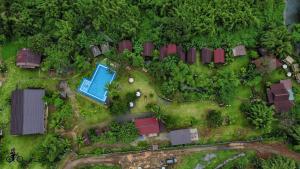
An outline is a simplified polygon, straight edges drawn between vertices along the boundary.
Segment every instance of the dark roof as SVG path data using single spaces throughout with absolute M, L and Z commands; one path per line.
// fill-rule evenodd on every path
M 94 57 L 101 55 L 101 52 L 98 46 L 92 45 L 91 48 L 92 53 Z
M 119 41 L 118 48 L 118 52 L 121 53 L 125 51 L 126 49 L 131 52 L 132 50 L 132 44 L 130 40 L 124 40 L 120 42 Z
M 153 117 L 149 118 L 147 118 L 137 119 L 135 121 L 135 125 L 138 130 L 140 135 L 145 135 L 158 133 L 160 132 L 159 128 L 159 124 L 157 119 Z
M 196 61 L 196 48 L 190 48 L 187 55 L 187 63 L 192 64 L 194 64 Z
M 176 145 L 189 144 L 193 142 L 193 141 L 197 141 L 199 138 L 198 139 L 198 134 L 197 129 L 181 129 L 179 130 L 175 130 L 170 132 L 169 135 L 170 140 L 172 145 Z
M 186 54 L 183 49 L 182 46 L 178 45 L 180 46 L 177 46 L 177 53 L 180 59 L 184 62 L 186 61 Z
M 287 100 L 283 100 L 285 101 L 274 101 L 274 105 L 277 112 L 289 112 L 293 106 L 293 104 L 294 106 L 293 101 Z
M 35 89 L 28 89 L 24 90 L 15 90 L 12 94 L 12 99 L 11 122 L 11 134 L 14 135 L 39 134 L 38 133 L 42 134 L 45 130 L 44 123 L 44 114 L 45 116 L 44 107 L 44 103 L 43 98 L 45 94 L 45 90 Z
M 279 101 L 288 100 L 289 96 L 289 95 L 288 91 L 287 91 L 282 83 L 277 83 L 279 84 L 275 84 L 271 85 L 270 89 L 274 97 L 274 102 L 277 101 Z
M 258 52 L 260 56 L 264 56 L 268 54 L 268 53 L 267 49 L 263 48 L 258 48 Z
M 166 46 L 162 46 L 160 49 L 160 60 L 164 59 L 167 55 L 166 53 L 167 49 L 167 47 Z
M 142 55 L 145 56 L 152 56 L 152 55 L 154 48 L 154 44 L 151 42 L 147 42 L 145 43 L 144 43 L 143 47 L 143 51 Z
M 273 84 L 269 89 L 267 89 L 268 102 L 271 104 L 274 103 L 275 108 L 277 112 L 288 112 L 293 106 L 293 102 L 289 100 L 289 93 L 286 87 L 290 87 L 289 86 L 288 81 L 282 81 L 282 83 Z M 286 86 L 287 84 L 288 86 Z
M 224 49 L 220 48 L 218 48 L 214 50 L 214 63 L 225 63 L 225 53 Z
M 211 50 L 207 48 L 203 48 L 201 51 L 201 59 L 203 64 L 207 64 L 211 62 L 212 61 L 212 57 L 213 53 L 212 50 Z
M 17 66 L 19 66 L 23 68 L 32 68 L 39 67 L 41 63 L 41 55 L 37 54 L 33 52 L 29 49 L 27 48 L 23 48 L 18 52 L 16 62 Z
M 168 43 L 167 48 L 166 54 L 169 55 L 176 54 L 177 52 L 177 48 L 176 44 L 169 44 Z

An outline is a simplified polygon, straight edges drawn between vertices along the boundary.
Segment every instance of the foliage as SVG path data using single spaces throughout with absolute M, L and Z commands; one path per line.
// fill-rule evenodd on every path
M 261 129 L 265 131 L 266 132 L 270 132 L 271 130 L 272 123 L 274 120 L 273 116 L 274 112 L 274 111 L 273 107 L 271 107 L 267 106 L 265 102 L 261 101 L 253 101 L 255 102 L 248 103 L 244 103 L 241 107 L 241 109 L 245 114 L 250 123 L 257 129 Z
M 263 160 L 262 163 L 261 168 L 264 169 L 284 169 L 282 168 L 291 169 L 296 169 L 297 167 L 297 165 L 295 161 L 281 156 L 275 156 L 267 160 Z
M 238 75 L 241 82 L 243 84 L 250 86 L 255 86 L 256 82 L 255 84 L 257 78 L 261 78 L 260 74 L 257 70 L 254 64 L 250 64 L 246 67 L 242 67 Z
M 223 121 L 222 113 L 219 111 L 213 110 L 209 112 L 208 111 L 206 118 L 207 122 L 209 127 L 213 128 L 220 127 L 222 125 Z
M 293 24 L 292 31 L 292 36 L 293 40 L 295 43 L 299 43 L 300 41 L 300 24 L 295 24 L 294 26 Z
M 38 147 L 36 151 L 33 155 L 33 157 L 43 164 L 51 166 L 52 165 L 57 162 L 61 160 L 63 155 L 70 150 L 70 142 L 66 139 L 60 137 L 56 135 L 48 134 L 45 139 Z
M 6 73 L 8 71 L 8 67 L 7 66 L 5 62 L 4 64 L 4 62 L 0 60 L 0 73 Z

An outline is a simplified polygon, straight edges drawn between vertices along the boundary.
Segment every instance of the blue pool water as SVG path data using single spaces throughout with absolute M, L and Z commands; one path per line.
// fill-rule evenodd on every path
M 103 102 L 104 103 L 106 101 L 107 97 L 107 91 L 106 87 L 108 83 L 109 84 L 114 80 L 115 76 L 115 72 L 110 70 L 109 69 L 109 68 L 103 65 L 99 64 L 98 64 L 96 69 L 91 79 L 84 78 L 79 88 L 78 89 L 79 92 L 97 101 Z

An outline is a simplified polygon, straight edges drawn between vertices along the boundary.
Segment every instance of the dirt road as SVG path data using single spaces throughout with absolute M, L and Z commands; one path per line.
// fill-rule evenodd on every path
M 119 165 L 123 167 L 121 168 L 128 169 L 135 169 L 138 167 L 152 169 L 161 167 L 161 160 L 172 157 L 176 157 L 180 162 L 182 156 L 193 153 L 198 152 L 212 151 L 229 150 L 254 150 L 262 154 L 276 154 L 281 155 L 300 161 L 300 154 L 291 151 L 285 146 L 281 144 L 274 144 L 252 143 L 244 143 L 234 143 L 222 145 L 206 146 L 198 146 L 179 149 L 175 150 L 153 151 L 148 151 L 136 153 L 129 153 L 125 154 L 119 153 L 111 154 L 95 157 L 88 157 L 77 159 L 70 161 L 65 165 L 64 169 L 73 169 L 79 166 L 95 164 L 102 164 Z

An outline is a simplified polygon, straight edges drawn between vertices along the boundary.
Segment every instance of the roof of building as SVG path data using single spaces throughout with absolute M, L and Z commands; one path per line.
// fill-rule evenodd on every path
M 288 90 L 292 89 L 292 81 L 290 79 L 286 79 L 284 80 L 280 80 L 280 83 L 284 85 L 285 89 Z
M 251 62 L 255 64 L 257 69 L 261 72 L 270 71 L 270 72 L 282 66 L 282 64 L 276 57 L 272 55 L 267 55 L 269 56 L 264 56 L 257 59 Z
M 92 45 L 91 48 L 92 53 L 94 57 L 101 55 L 101 52 L 98 46 L 94 45 Z
M 153 117 L 149 118 L 147 118 L 135 119 L 135 125 L 138 130 L 140 135 L 146 135 L 151 134 L 158 133 L 160 132 L 159 128 L 159 124 L 157 119 Z
M 110 46 L 108 42 L 107 42 L 105 43 L 104 43 L 100 45 L 102 54 L 103 54 L 107 53 L 110 49 Z
M 177 45 L 175 44 L 169 44 L 168 43 L 167 48 L 166 54 L 168 55 L 177 54 Z
M 258 52 L 260 56 L 264 56 L 268 54 L 268 53 L 267 49 L 263 48 L 258 48 Z
M 246 49 L 244 45 L 238 45 L 240 46 L 235 46 L 237 47 L 233 48 L 232 52 L 233 50 L 233 56 L 236 56 L 234 57 L 238 56 L 242 56 L 246 55 Z
M 287 56 L 284 60 L 284 62 L 290 65 L 294 63 L 295 61 L 291 56 Z
M 178 46 L 177 47 L 177 53 L 180 58 L 183 62 L 186 62 L 186 54 L 183 49 L 181 45 L 180 45 Z
M 26 68 L 32 68 L 39 67 L 41 63 L 41 55 L 35 53 L 29 49 L 27 48 L 23 48 L 18 52 L 16 62 L 17 66 L 18 66 Z
M 161 47 L 160 50 L 160 58 L 161 60 L 165 58 L 167 55 L 166 51 L 167 53 L 167 47 L 165 45 Z
M 40 134 L 44 133 L 45 129 L 44 124 L 44 117 L 45 113 L 44 108 L 44 103 L 43 98 L 45 94 L 45 91 L 41 89 L 27 89 L 23 90 L 15 90 L 12 94 L 12 98 L 11 121 L 11 134 L 14 135 L 38 134 Z
M 293 104 L 294 106 L 293 101 L 287 100 L 283 100 L 285 101 L 274 101 L 274 105 L 277 112 L 289 112 L 293 106 Z
M 279 83 L 271 85 L 272 86 L 268 89 L 267 90 L 268 102 L 270 103 L 274 103 L 275 108 L 277 112 L 287 112 L 292 108 L 293 104 L 294 103 L 290 100 L 294 97 L 290 95 L 291 93 L 286 89 L 289 88 L 290 88 L 289 90 L 291 90 L 291 86 L 290 82 L 288 80 L 284 80 Z
M 152 56 L 152 55 L 154 48 L 154 44 L 151 42 L 148 42 L 144 43 L 143 47 L 143 51 L 142 55 L 145 57 L 146 56 Z
M 120 42 L 119 41 L 118 48 L 118 52 L 121 53 L 125 51 L 126 49 L 131 52 L 133 48 L 132 46 L 132 42 L 129 40 L 124 40 Z
M 224 49 L 220 48 L 218 48 L 214 50 L 214 63 L 225 63 L 225 53 Z
M 201 53 L 201 60 L 203 64 L 207 64 L 211 62 L 212 60 L 213 51 L 207 48 L 202 48 Z
M 174 145 L 190 144 L 191 143 L 194 141 L 195 141 L 199 140 L 198 133 L 197 129 L 179 129 L 181 130 L 176 130 L 172 131 L 169 133 L 169 137 L 171 141 L 171 144 Z
M 196 61 L 196 48 L 190 48 L 187 54 L 187 63 L 190 64 L 194 64 Z

